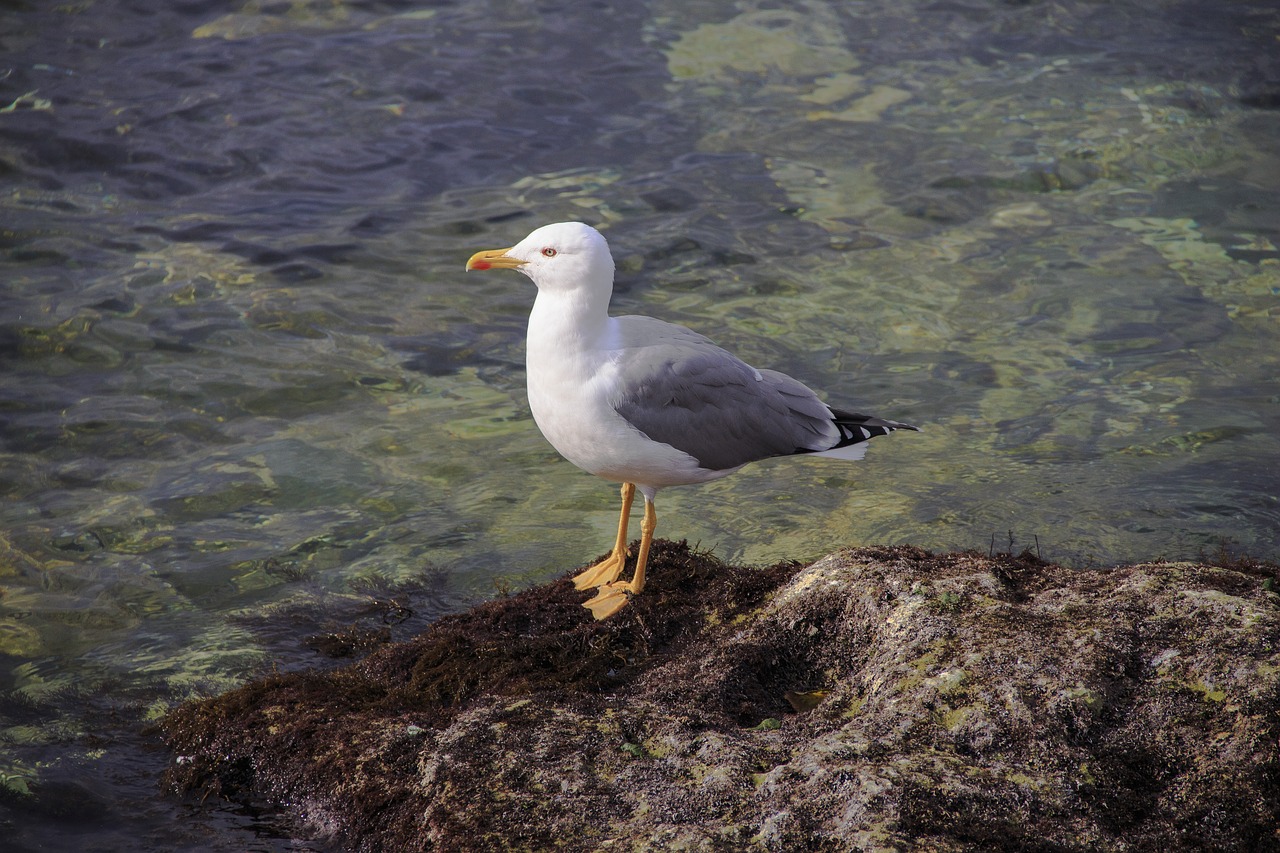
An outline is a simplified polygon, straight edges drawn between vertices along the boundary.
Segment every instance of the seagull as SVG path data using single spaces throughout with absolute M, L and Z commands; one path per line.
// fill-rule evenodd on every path
M 752 367 L 691 329 L 645 316 L 609 316 L 615 266 L 605 238 L 595 229 L 578 221 L 543 225 L 511 248 L 479 251 L 468 259 L 465 270 L 515 269 L 532 279 L 538 290 L 528 321 L 526 361 L 528 401 L 536 424 L 558 453 L 580 469 L 621 485 L 622 510 L 611 554 L 573 577 L 576 589 L 597 591 L 584 605 L 598 621 L 613 615 L 644 589 L 646 565 L 657 520 L 654 496 L 663 487 L 709 482 L 732 474 L 751 462 L 779 456 L 813 455 L 850 460 L 862 459 L 869 439 L 916 426 L 828 407 L 810 388 L 780 372 Z M 642 535 L 632 580 L 619 581 L 626 562 L 629 518 L 636 488 L 644 496 Z

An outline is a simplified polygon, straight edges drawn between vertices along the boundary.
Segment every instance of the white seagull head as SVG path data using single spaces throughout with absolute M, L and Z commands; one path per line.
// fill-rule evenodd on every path
M 469 259 L 466 270 L 483 270 L 499 268 L 516 269 L 529 277 L 543 291 L 570 290 L 584 287 L 612 289 L 614 265 L 606 240 L 595 228 L 580 222 L 560 222 L 539 227 L 511 248 L 478 252 Z

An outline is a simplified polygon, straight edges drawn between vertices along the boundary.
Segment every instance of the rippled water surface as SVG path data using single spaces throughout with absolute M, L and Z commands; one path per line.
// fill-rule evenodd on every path
M 845 405 L 921 424 L 924 432 L 877 440 L 864 464 L 778 460 L 708 486 L 663 492 L 659 535 L 690 539 L 731 560 L 809 559 L 842 545 L 909 542 L 932 548 L 1039 547 L 1044 557 L 1075 565 L 1233 553 L 1280 556 L 1280 10 L 1271 2 L 736 2 L 559 3 L 502 2 L 19 2 L 0 8 L 0 823 L 11 849 L 296 849 L 285 826 L 165 796 L 158 777 L 168 759 L 144 725 L 173 703 L 268 670 L 339 661 L 497 590 L 548 580 L 593 558 L 611 544 L 616 489 L 559 461 L 530 420 L 523 391 L 523 323 L 534 294 L 523 276 L 461 273 L 472 251 L 509 245 L 541 223 L 577 217 L 605 229 L 620 263 L 615 310 L 682 321 L 758 363 L 788 371 Z

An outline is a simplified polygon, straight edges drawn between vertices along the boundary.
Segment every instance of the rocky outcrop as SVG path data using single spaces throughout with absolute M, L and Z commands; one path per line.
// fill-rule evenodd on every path
M 657 544 L 648 589 L 615 618 L 593 623 L 566 579 L 444 618 L 413 641 L 387 647 L 346 669 L 271 677 L 177 710 L 163 724 L 176 757 L 170 775 L 175 787 L 275 803 L 307 829 L 359 850 L 1218 850 L 1280 850 L 1280 607 L 1275 565 L 1160 563 L 1077 571 L 1022 557 L 930 553 L 909 547 L 844 550 L 805 567 L 789 564 L 756 570 L 725 566 L 682 545 Z

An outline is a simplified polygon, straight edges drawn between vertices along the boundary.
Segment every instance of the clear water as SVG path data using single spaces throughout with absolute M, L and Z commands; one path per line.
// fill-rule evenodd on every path
M 88 1 L 4 4 L 0 16 L 0 817 L 10 850 L 300 849 L 277 823 L 164 796 L 158 776 L 168 758 L 143 726 L 174 702 L 276 668 L 326 664 L 313 638 L 352 628 L 404 636 L 468 600 L 560 575 L 608 548 L 616 490 L 558 461 L 527 416 L 521 343 L 531 287 L 517 274 L 463 275 L 472 251 L 509 245 L 540 223 L 579 217 L 605 228 L 621 265 L 615 308 L 688 323 L 757 363 L 788 371 L 845 405 L 921 424 L 925 432 L 877 441 L 865 463 L 770 461 L 719 483 L 661 494 L 659 535 L 699 542 L 729 560 L 809 559 L 842 545 L 909 542 L 937 549 L 1039 546 L 1044 557 L 1079 566 L 1239 551 L 1264 559 L 1280 556 L 1280 54 L 1280 11 L 1271 2 L 959 2 L 649 3 Z

